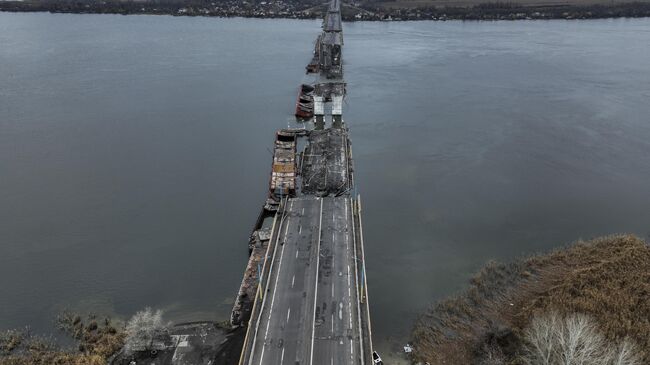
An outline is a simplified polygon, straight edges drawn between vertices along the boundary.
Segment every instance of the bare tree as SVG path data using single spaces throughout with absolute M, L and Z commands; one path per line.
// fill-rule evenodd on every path
M 629 339 L 626 339 L 620 343 L 610 354 L 611 361 L 610 364 L 615 365 L 642 365 L 641 359 L 639 353 L 637 346 L 632 343 Z
M 626 340 L 619 345 L 607 341 L 600 332 L 595 322 L 591 317 L 581 314 L 575 314 L 563 317 L 556 313 L 551 313 L 546 315 L 533 318 L 530 325 L 524 332 L 525 343 L 522 358 L 523 363 L 527 365 L 641 365 L 641 361 L 636 348 L 632 343 Z
M 126 333 L 125 348 L 126 352 L 147 351 L 154 349 L 155 342 L 168 335 L 168 328 L 169 324 L 164 322 L 162 318 L 163 311 L 159 310 L 154 311 L 150 308 L 146 308 L 136 313 L 126 324 Z

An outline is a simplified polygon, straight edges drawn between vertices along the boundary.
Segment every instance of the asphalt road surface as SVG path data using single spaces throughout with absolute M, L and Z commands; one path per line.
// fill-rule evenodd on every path
M 290 199 L 287 204 L 287 209 L 274 238 L 278 243 L 274 248 L 273 261 L 257 329 L 253 336 L 252 352 L 249 359 L 251 365 L 276 364 L 360 364 L 363 345 L 360 336 L 361 330 L 359 316 L 357 261 L 352 223 L 352 207 L 349 197 L 306 197 Z

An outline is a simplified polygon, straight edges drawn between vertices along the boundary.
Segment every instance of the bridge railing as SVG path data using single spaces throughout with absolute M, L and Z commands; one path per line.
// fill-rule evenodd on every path
M 256 291 L 253 308 L 247 322 L 247 328 L 238 365 L 248 364 L 248 360 L 250 356 L 252 348 L 250 341 L 252 341 L 258 326 L 259 314 L 262 308 L 265 290 L 263 288 L 268 285 L 268 278 L 271 264 L 266 264 L 274 259 L 270 255 L 276 244 L 273 239 L 275 234 L 277 236 L 276 225 L 278 216 L 283 214 L 284 204 L 281 202 L 280 206 L 274 217 L 269 242 L 265 254 L 261 273 L 259 273 L 258 287 Z
M 364 347 L 365 351 L 365 364 L 372 364 L 372 354 L 374 350 L 372 339 L 372 333 L 370 315 L 366 267 L 365 253 L 363 235 L 363 229 L 361 215 L 362 210 L 361 195 L 357 195 L 354 201 L 355 203 L 354 209 L 355 213 L 355 220 L 358 222 L 353 222 L 353 224 L 358 224 L 359 247 L 358 249 L 360 256 L 361 268 L 360 273 L 361 277 L 360 281 L 361 285 L 359 296 L 359 300 L 361 300 L 363 314 L 361 319 L 362 321 L 361 326 L 368 331 L 366 331 L 361 334 L 362 340 L 367 346 Z

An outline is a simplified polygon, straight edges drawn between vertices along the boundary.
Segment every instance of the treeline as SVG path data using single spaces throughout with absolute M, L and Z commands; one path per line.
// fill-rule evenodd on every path
M 100 1 L 96 0 L 87 1 L 71 0 L 28 0 L 24 1 L 0 1 L 0 11 L 15 12 L 85 13 L 102 14 L 150 14 L 188 16 L 246 17 L 271 18 L 317 18 L 321 14 L 306 13 L 305 10 L 317 4 L 313 1 L 286 0 L 261 2 L 246 2 L 238 0 L 155 0 L 151 1 L 117 0 Z
M 314 0 L 300 0 L 260 1 L 226 0 L 175 0 L 129 1 L 110 0 L 106 1 L 52 0 L 29 0 L 25 1 L 0 1 L 0 11 L 21 12 L 144 14 L 161 14 L 185 16 L 249 17 L 264 18 L 291 18 L 310 19 L 323 17 L 321 13 L 313 8 L 321 3 Z M 385 8 L 373 3 L 362 4 L 359 8 L 366 11 L 346 11 L 342 13 L 344 21 L 429 20 L 510 20 L 533 19 L 581 19 L 650 17 L 650 2 L 634 2 L 614 4 L 536 6 L 526 6 L 521 4 L 504 2 L 481 3 L 472 7 L 451 7 Z
M 386 9 L 381 7 L 368 5 L 363 7 L 374 14 L 357 16 L 353 19 L 372 20 L 510 20 L 533 19 L 587 19 L 633 17 L 650 17 L 650 2 L 633 2 L 617 4 L 569 5 L 539 6 L 526 6 L 518 3 L 494 2 L 492 3 L 482 3 L 472 7 L 422 7 L 406 9 Z

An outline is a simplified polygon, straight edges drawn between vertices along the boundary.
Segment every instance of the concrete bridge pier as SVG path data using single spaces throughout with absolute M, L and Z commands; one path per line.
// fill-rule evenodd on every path
M 316 95 L 314 98 L 314 111 L 315 129 L 321 130 L 325 128 L 325 101 L 323 96 Z

